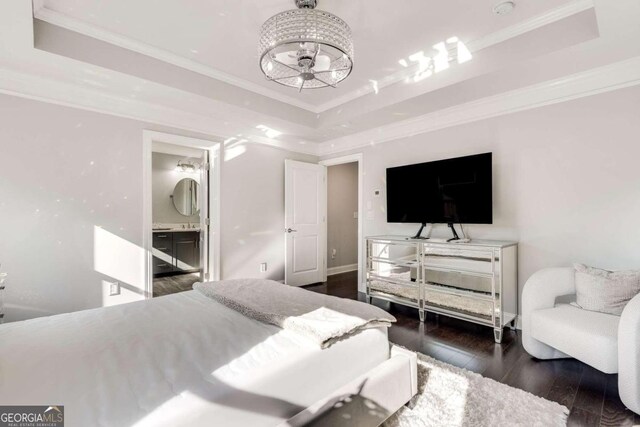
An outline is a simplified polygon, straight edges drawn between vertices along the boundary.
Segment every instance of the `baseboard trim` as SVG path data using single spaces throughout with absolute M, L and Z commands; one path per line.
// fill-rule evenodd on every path
M 329 276 L 358 270 L 358 264 L 356 263 L 357 264 L 352 264 L 348 265 L 333 267 L 327 269 L 327 276 Z
M 522 320 L 521 315 L 517 315 L 516 320 L 516 329 L 518 330 L 522 330 Z

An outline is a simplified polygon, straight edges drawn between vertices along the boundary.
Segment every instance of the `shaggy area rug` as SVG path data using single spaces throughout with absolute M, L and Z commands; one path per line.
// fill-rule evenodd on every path
M 560 404 L 543 399 L 525 391 L 508 386 L 470 371 L 441 362 L 418 352 L 418 393 L 408 404 L 393 415 L 382 425 L 386 427 L 459 426 L 566 426 L 569 410 Z

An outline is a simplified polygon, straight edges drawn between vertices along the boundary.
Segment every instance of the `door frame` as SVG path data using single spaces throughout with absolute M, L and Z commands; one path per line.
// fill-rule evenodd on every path
M 352 163 L 358 163 L 358 280 L 358 290 L 364 293 L 366 290 L 364 278 L 364 268 L 365 262 L 364 253 L 363 216 L 363 199 L 364 195 L 363 190 L 364 175 L 363 164 L 363 152 L 327 159 L 321 161 L 318 163 L 327 167 L 343 164 Z M 325 274 L 325 278 L 327 274 L 327 263 L 325 263 Z M 329 226 L 327 218 L 327 227 Z
M 145 254 L 144 276 L 145 280 L 145 298 L 153 298 L 153 243 L 152 190 L 152 163 L 153 143 L 156 142 L 192 148 L 207 151 L 209 160 L 209 186 L 201 185 L 204 191 L 208 190 L 209 205 L 208 210 L 210 222 L 209 226 L 208 241 L 207 261 L 210 267 L 208 274 L 204 279 L 209 281 L 220 280 L 220 168 L 221 146 L 220 142 L 149 130 L 143 130 L 143 243 Z

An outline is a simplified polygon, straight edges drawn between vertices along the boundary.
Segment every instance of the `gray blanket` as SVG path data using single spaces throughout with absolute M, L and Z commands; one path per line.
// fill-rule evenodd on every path
M 338 341 L 349 337 L 364 329 L 382 326 L 387 327 L 397 319 L 380 308 L 360 302 L 317 293 L 300 288 L 288 286 L 275 281 L 258 279 L 238 279 L 215 282 L 196 283 L 193 288 L 205 295 L 249 317 L 304 335 L 319 344 L 321 348 L 326 348 Z

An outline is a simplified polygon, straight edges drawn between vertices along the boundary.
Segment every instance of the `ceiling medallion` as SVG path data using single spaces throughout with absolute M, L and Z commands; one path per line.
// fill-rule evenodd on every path
M 278 14 L 267 20 L 261 27 L 259 44 L 260 66 L 267 79 L 299 90 L 323 88 L 329 86 L 334 87 L 351 73 L 353 66 L 353 50 L 352 33 L 348 24 L 338 17 L 328 12 L 316 9 L 317 0 L 294 0 L 298 9 L 289 10 Z

